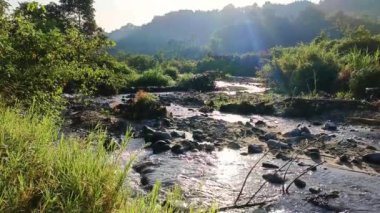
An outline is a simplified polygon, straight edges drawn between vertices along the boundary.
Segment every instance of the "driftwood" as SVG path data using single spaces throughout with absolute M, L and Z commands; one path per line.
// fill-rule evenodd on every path
M 348 121 L 351 123 L 358 124 L 363 124 L 367 125 L 376 126 L 380 125 L 380 119 L 374 119 L 364 118 L 354 117 L 350 117 L 349 119 L 348 117 Z

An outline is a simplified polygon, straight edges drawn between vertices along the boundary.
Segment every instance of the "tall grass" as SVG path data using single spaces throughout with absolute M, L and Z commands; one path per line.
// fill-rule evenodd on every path
M 157 200 L 159 185 L 156 185 L 152 193 L 146 196 L 133 196 L 125 185 L 127 174 L 130 167 L 130 163 L 122 169 L 118 163 L 117 153 L 109 154 L 103 147 L 106 136 L 102 130 L 94 131 L 87 139 L 69 138 L 61 135 L 55 121 L 50 117 L 41 117 L 30 111 L 24 111 L 7 108 L 0 105 L 0 212 L 174 212 L 170 201 L 162 207 Z M 124 141 L 129 141 L 128 133 Z M 177 199 L 178 195 L 171 197 Z

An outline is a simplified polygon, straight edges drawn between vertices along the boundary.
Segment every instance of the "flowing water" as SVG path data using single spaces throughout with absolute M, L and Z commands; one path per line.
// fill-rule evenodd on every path
M 211 153 L 199 152 L 189 152 L 183 155 L 175 155 L 169 152 L 164 154 L 153 155 L 149 149 L 143 149 L 144 142 L 140 139 L 136 139 L 131 142 L 130 146 L 123 156 L 126 162 L 132 153 L 137 153 L 138 157 L 137 163 L 152 162 L 151 171 L 143 175 L 148 179 L 150 184 L 160 181 L 165 189 L 177 184 L 181 187 L 185 194 L 186 199 L 190 204 L 198 206 L 209 206 L 216 203 L 219 207 L 232 205 L 238 193 L 246 175 L 251 167 L 262 155 L 242 155 L 240 151 L 233 150 L 226 148 Z M 317 171 L 308 173 L 303 179 L 308 185 L 303 191 L 293 186 L 290 190 L 290 195 L 282 195 L 281 187 L 269 184 L 260 192 L 254 201 L 259 202 L 265 200 L 277 200 L 263 212 L 328 212 L 328 210 L 316 207 L 304 200 L 309 194 L 308 187 L 319 187 L 324 192 L 339 191 L 341 196 L 330 203 L 345 212 L 380 212 L 380 176 L 373 176 L 361 173 L 342 170 L 322 165 Z M 282 132 L 293 129 L 300 124 L 308 126 L 314 134 L 323 132 L 334 135 L 339 139 L 355 138 L 357 140 L 364 141 L 369 144 L 378 144 L 380 140 L 380 133 L 378 129 L 372 129 L 368 127 L 345 125 L 337 132 L 332 133 L 326 132 L 317 126 L 313 126 L 309 121 L 269 116 L 261 116 L 257 115 L 243 116 L 223 113 L 216 111 L 209 114 L 208 117 L 229 122 L 249 122 L 254 123 L 259 120 L 266 122 L 269 131 Z M 248 180 L 246 189 L 245 189 L 241 200 L 242 204 L 257 190 L 263 181 L 261 176 L 271 171 L 258 166 Z M 199 111 L 173 104 L 167 107 L 176 119 L 182 119 L 202 115 Z M 217 86 L 226 88 L 237 87 L 253 92 L 261 92 L 265 91 L 260 85 L 217 82 Z M 296 162 L 291 168 L 289 174 L 289 179 L 293 178 L 306 168 L 298 166 Z M 280 166 L 286 162 L 275 159 L 268 155 L 264 160 Z M 245 209 L 243 210 L 231 210 L 227 212 L 248 212 L 254 209 Z M 300 160 L 307 164 L 314 164 L 306 159 Z M 138 174 L 132 174 L 134 178 L 138 178 Z M 140 184 L 135 179 L 136 185 Z

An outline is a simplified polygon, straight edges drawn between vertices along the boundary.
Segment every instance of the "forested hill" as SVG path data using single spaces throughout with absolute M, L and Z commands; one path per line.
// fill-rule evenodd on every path
M 210 52 L 214 54 L 241 54 L 251 52 L 265 51 L 274 46 L 291 46 L 301 42 L 308 42 L 320 34 L 323 29 L 332 37 L 340 37 L 344 31 L 363 25 L 373 33 L 380 33 L 380 24 L 377 11 L 380 11 L 380 0 L 324 0 L 317 4 L 306 1 L 298 1 L 285 5 L 267 3 L 261 7 L 254 5 L 240 8 L 236 8 L 232 5 L 227 5 L 223 10 L 203 11 L 193 11 L 185 10 L 169 13 L 163 16 L 157 16 L 149 23 L 140 27 L 129 24 L 109 34 L 109 37 L 117 42 L 117 46 L 113 49 L 114 53 L 119 52 L 149 54 L 155 54 L 160 52 L 169 57 L 200 58 Z

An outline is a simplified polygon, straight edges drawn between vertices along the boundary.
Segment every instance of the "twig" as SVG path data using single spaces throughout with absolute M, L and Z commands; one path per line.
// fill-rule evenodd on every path
M 259 188 L 250 198 L 246 204 L 247 205 L 255 198 L 257 194 L 261 191 L 268 181 L 266 179 Z M 289 164 L 292 160 L 292 159 L 288 161 L 283 165 L 283 166 L 276 170 L 274 174 L 277 174 L 279 172 Z
M 295 156 L 292 156 L 292 158 L 287 169 L 286 168 L 283 178 L 284 181 L 286 178 L 286 174 L 287 176 L 288 171 L 290 168 L 292 164 L 298 157 L 300 153 L 294 153 Z M 309 142 L 307 139 L 307 141 L 308 144 L 304 147 L 301 149 L 304 150 L 310 147 L 311 145 L 311 143 L 308 143 Z M 284 195 L 285 193 L 285 180 L 284 183 L 282 185 L 282 191 Z
M 218 211 L 225 211 L 233 209 L 240 209 L 252 207 L 259 206 L 263 206 L 270 202 L 275 201 L 273 200 L 268 200 L 270 201 L 265 201 L 257 203 L 249 204 L 240 205 L 236 205 L 224 207 L 218 209 Z
M 246 185 L 248 179 L 251 174 L 256 166 L 260 163 L 260 162 L 269 152 L 268 150 L 252 167 L 249 172 L 245 178 L 244 182 L 243 183 L 240 191 L 239 194 L 236 199 L 234 203 L 235 207 L 240 198 Z
M 293 179 L 287 187 L 285 191 L 286 191 L 287 194 L 289 194 L 289 189 L 294 182 L 298 179 L 303 176 L 308 172 L 311 170 L 312 170 L 325 163 L 327 161 L 322 161 L 324 162 L 321 162 L 311 167 L 310 167 L 304 171 L 294 179 Z

